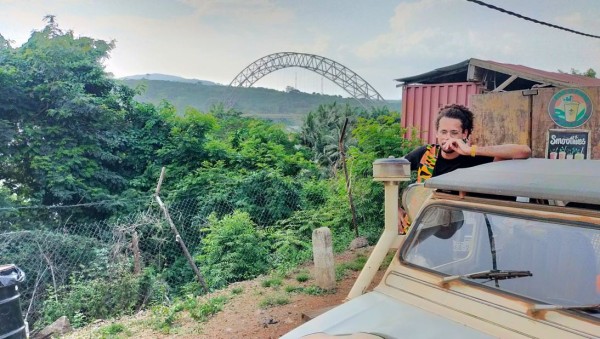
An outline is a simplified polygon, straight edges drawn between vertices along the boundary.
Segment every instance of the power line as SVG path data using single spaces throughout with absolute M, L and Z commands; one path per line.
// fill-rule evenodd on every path
M 541 21 L 527 17 L 511 11 L 506 10 L 502 8 L 494 6 L 478 0 L 466 0 L 498 11 L 526 20 L 539 24 L 566 31 L 569 32 L 585 36 L 595 38 L 600 38 L 600 36 L 596 35 L 589 34 L 577 31 L 567 28 L 552 24 Z

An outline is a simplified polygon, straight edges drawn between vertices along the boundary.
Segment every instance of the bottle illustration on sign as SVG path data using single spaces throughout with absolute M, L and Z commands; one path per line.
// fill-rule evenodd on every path
M 576 121 L 579 110 L 579 102 L 575 101 L 572 100 L 572 96 L 567 96 L 564 100 L 564 108 L 565 120 L 568 122 L 572 122 Z
M 564 148 L 561 148 L 559 152 L 558 153 L 558 159 L 565 159 L 566 157 L 566 150 L 565 152 Z
M 550 151 L 550 159 L 557 159 L 557 153 L 556 151 L 552 151 L 551 153 Z
M 584 159 L 583 148 L 582 149 L 578 151 L 578 152 L 574 154 L 574 160 L 582 160 Z

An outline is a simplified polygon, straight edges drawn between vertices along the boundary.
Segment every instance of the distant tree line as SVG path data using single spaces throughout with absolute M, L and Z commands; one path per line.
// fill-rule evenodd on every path
M 592 68 L 590 68 L 583 72 L 573 68 L 572 67 L 569 73 L 573 75 L 579 75 L 588 77 L 592 78 L 596 78 L 596 71 Z M 559 69 L 558 71 L 561 73 L 568 73 Z

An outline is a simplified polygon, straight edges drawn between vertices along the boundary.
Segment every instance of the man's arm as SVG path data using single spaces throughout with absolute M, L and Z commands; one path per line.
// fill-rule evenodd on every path
M 507 144 L 488 146 L 467 145 L 462 139 L 452 139 L 446 142 L 446 147 L 453 150 L 459 154 L 467 156 L 483 156 L 494 157 L 494 161 L 513 159 L 525 159 L 531 157 L 531 150 L 527 145 L 511 144 Z
M 487 156 L 494 157 L 494 161 L 513 159 L 528 159 L 531 155 L 531 150 L 528 146 L 524 145 L 514 144 L 502 144 L 504 145 L 482 146 L 473 146 L 475 155 Z M 470 147 L 469 151 L 469 155 L 471 155 L 472 150 Z

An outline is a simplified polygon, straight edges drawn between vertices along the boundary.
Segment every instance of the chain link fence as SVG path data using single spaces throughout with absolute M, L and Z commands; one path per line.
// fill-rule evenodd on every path
M 19 219 L 20 227 L 8 226 L 1 214 L 15 212 L 9 209 L 0 209 L 0 264 L 16 264 L 26 273 L 26 281 L 20 288 L 23 315 L 31 328 L 38 329 L 66 314 L 74 326 L 83 325 L 97 318 L 104 318 L 137 312 L 152 303 L 169 301 L 173 296 L 200 289 L 197 278 L 182 251 L 169 224 L 157 203 L 149 198 L 148 203 L 142 210 L 117 219 L 91 223 L 78 224 L 53 222 L 41 229 L 36 226 L 26 227 L 27 220 Z M 301 196 L 296 193 L 269 195 L 269 187 L 255 186 L 244 197 L 234 200 L 226 198 L 220 199 L 185 198 L 165 203 L 172 220 L 193 256 L 200 249 L 203 229 L 207 224 L 208 217 L 212 214 L 220 218 L 237 210 L 247 211 L 255 224 L 261 227 L 272 225 L 302 208 Z

